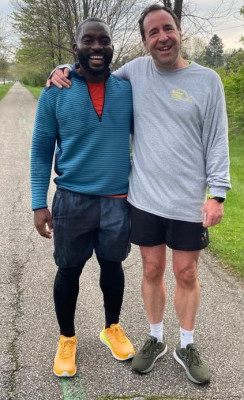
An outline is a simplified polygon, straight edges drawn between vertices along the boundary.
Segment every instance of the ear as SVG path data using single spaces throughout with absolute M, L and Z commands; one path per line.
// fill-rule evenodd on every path
M 142 42 L 144 47 L 146 51 L 146 52 L 150 53 L 149 52 L 146 40 L 144 39 L 142 39 Z

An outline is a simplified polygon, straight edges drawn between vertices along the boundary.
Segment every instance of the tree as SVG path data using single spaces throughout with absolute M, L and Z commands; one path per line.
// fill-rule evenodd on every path
M 19 64 L 23 67 L 27 68 L 31 65 L 33 69 L 37 69 L 41 65 L 45 75 L 56 65 L 65 62 L 74 62 L 74 55 L 72 49 L 72 45 L 75 41 L 75 32 L 78 22 L 88 17 L 93 16 L 101 18 L 107 22 L 111 28 L 115 46 L 114 63 L 115 66 L 129 53 L 133 52 L 138 45 L 139 37 L 137 33 L 136 40 L 134 35 L 137 30 L 137 21 L 140 10 L 137 5 L 137 0 L 15 0 L 15 6 L 16 10 L 13 14 L 15 28 L 21 35 L 21 48 L 18 52 L 17 57 Z
M 242 66 L 244 66 L 244 50 L 240 49 L 239 50 L 235 50 L 230 54 L 228 54 L 228 53 L 224 55 L 226 59 L 226 69 L 230 70 L 235 73 L 238 73 L 239 68 Z
M 183 41 L 181 51 L 183 58 L 197 62 L 201 64 L 205 64 L 205 49 L 207 45 L 206 41 L 200 36 L 193 36 Z
M 174 3 L 173 11 L 174 11 L 177 16 L 180 22 L 182 18 L 182 16 L 183 0 L 175 0 Z
M 224 86 L 227 104 L 227 109 L 231 130 L 233 134 L 243 134 L 244 118 L 244 64 L 239 67 L 237 71 L 229 70 L 223 70 L 221 76 Z
M 6 79 L 8 76 L 9 68 L 9 64 L 3 55 L 0 55 L 0 78 L 3 82 L 5 85 Z
M 40 78 L 42 82 L 54 65 L 75 61 L 72 49 L 72 45 L 75 41 L 75 32 L 78 22 L 88 17 L 94 16 L 99 17 L 106 21 L 111 28 L 115 47 L 113 62 L 113 68 L 115 69 L 125 61 L 137 56 L 144 54 L 140 45 L 141 40 L 140 38 L 137 24 L 141 10 L 147 5 L 152 4 L 152 0 L 38 0 L 11 0 L 15 7 L 15 11 L 13 14 L 14 26 L 20 37 L 21 46 L 17 54 L 17 60 L 22 72 L 26 71 L 26 77 L 30 76 L 35 70 L 35 76 Z M 189 0 L 163 0 L 164 5 L 172 8 L 183 23 L 187 22 L 188 26 L 188 36 L 192 35 L 192 32 L 200 32 L 206 28 L 203 22 L 210 23 L 209 16 L 199 19 L 196 11 L 192 6 Z M 220 4 L 225 0 L 219 0 Z
M 211 37 L 208 47 L 206 47 L 205 52 L 205 58 L 207 65 L 211 66 L 212 67 L 218 67 L 222 65 L 223 65 L 223 50 L 224 46 L 221 38 L 219 38 L 216 34 Z
M 4 51 L 5 53 L 7 49 L 6 38 L 6 21 L 4 17 L 0 14 L 0 54 L 3 54 Z
M 16 2 L 17 9 L 13 14 L 15 30 L 21 33 L 21 44 L 22 44 L 19 56 L 24 55 L 25 60 L 35 63 L 40 62 L 43 64 L 49 64 L 49 68 L 54 67 L 57 63 L 61 63 L 64 57 L 68 58 L 71 53 L 71 49 L 69 46 L 68 32 L 66 32 L 66 23 L 64 20 L 65 16 L 62 7 L 60 7 L 61 3 L 57 0 L 25 0 Z
M 243 18 L 244 16 L 244 5 L 240 10 L 240 14 Z M 244 36 L 242 36 L 240 40 L 244 45 Z
M 0 81 L 1 79 L 5 85 L 6 78 L 8 77 L 9 68 L 8 57 L 8 48 L 6 40 L 6 22 L 4 18 L 0 15 Z

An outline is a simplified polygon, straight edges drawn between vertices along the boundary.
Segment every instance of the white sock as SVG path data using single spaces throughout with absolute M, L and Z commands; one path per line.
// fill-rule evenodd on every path
M 163 341 L 163 322 L 160 322 L 155 324 L 150 324 L 150 335 L 156 337 L 159 343 Z
M 181 348 L 186 348 L 187 345 L 193 343 L 193 338 L 194 330 L 190 331 L 184 329 L 180 327 L 180 336 L 181 344 Z

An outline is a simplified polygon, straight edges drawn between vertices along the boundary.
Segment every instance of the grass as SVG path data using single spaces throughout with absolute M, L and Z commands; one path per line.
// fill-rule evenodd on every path
M 230 170 L 232 187 L 231 191 L 227 192 L 227 199 L 224 205 L 224 217 L 221 223 L 209 229 L 211 243 L 209 249 L 220 257 L 224 264 L 225 264 L 234 270 L 240 277 L 244 277 L 244 231 L 243 227 L 244 215 L 244 159 L 243 155 L 244 149 L 244 134 L 240 135 L 230 136 L 230 156 L 231 166 Z
M 43 88 L 44 87 L 33 87 L 28 85 L 24 85 L 33 95 L 36 99 L 38 99 Z
M 227 199 L 224 205 L 225 212 L 224 217 L 221 223 L 209 229 L 211 242 L 209 248 L 214 254 L 218 256 L 225 265 L 234 271 L 240 277 L 244 278 L 244 231 L 243 227 L 244 215 L 244 159 L 243 155 L 244 151 L 244 133 L 237 135 L 230 135 L 230 151 L 231 169 L 230 167 L 232 189 L 227 194 Z M 25 87 L 37 98 L 38 98 L 42 89 L 41 87 L 34 88 L 30 86 Z
M 2 84 L 0 84 L 0 99 L 1 101 L 6 94 L 10 88 L 12 86 L 13 86 L 14 83 L 12 82 L 8 83 L 4 84 L 6 85 Z
M 120 396 L 108 395 L 104 397 L 100 397 L 96 399 L 99 400 L 131 400 L 141 398 L 143 397 L 143 399 L 148 400 L 196 400 L 196 398 L 188 397 L 177 396 L 177 397 L 171 395 L 159 396 L 147 395 L 137 394 L 133 394 L 135 395 L 127 396 Z M 199 397 L 198 400 L 201 400 Z

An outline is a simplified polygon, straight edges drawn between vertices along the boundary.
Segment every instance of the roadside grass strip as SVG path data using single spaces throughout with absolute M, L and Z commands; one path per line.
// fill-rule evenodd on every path
M 66 379 L 68 378 L 60 378 L 61 382 L 61 386 L 64 400 L 88 400 L 85 389 L 82 376 L 80 375 L 75 376 L 77 377 Z
M 233 270 L 236 274 L 242 278 L 244 278 L 244 232 L 243 228 L 244 214 L 244 159 L 243 155 L 244 147 L 244 134 L 240 135 L 230 135 L 230 173 L 232 188 L 227 194 L 227 199 L 224 205 L 224 216 L 222 222 L 219 224 L 210 228 L 210 250 L 221 259 L 225 267 Z
M 120 396 L 108 395 L 104 397 L 100 397 L 95 399 L 98 400 L 134 400 L 132 399 L 137 400 L 204 400 L 204 399 L 199 397 L 179 396 L 180 397 L 173 395 L 155 396 L 151 395 L 144 395 L 136 393 L 128 396 Z
M 26 85 L 23 86 L 27 89 L 28 89 L 31 94 L 37 99 L 38 99 L 40 95 L 43 88 L 44 87 L 34 87 Z
M 0 84 L 0 100 L 2 100 L 7 93 L 8 91 L 14 83 L 10 82 L 12 83 L 8 83 L 4 85 L 2 84 Z
M 61 382 L 61 386 L 64 400 L 89 400 L 87 396 L 82 375 L 81 374 L 76 376 L 73 378 L 60 378 Z M 178 396 L 172 395 L 165 395 L 161 396 L 151 395 L 144 395 L 139 393 L 135 393 L 130 395 L 111 395 L 107 394 L 107 395 L 101 397 L 97 397 L 96 400 L 205 400 L 201 397 Z

